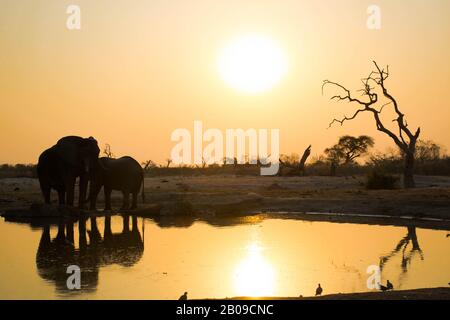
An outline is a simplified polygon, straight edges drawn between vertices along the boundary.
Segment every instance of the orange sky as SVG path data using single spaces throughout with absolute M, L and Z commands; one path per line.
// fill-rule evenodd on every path
M 331 102 L 320 94 L 323 79 L 335 80 L 359 90 L 359 79 L 372 70 L 371 59 L 390 66 L 391 76 L 387 85 L 398 101 L 411 127 L 421 126 L 423 139 L 431 139 L 449 148 L 450 136 L 448 125 L 450 110 L 447 96 L 450 85 L 450 2 L 446 0 L 376 1 L 382 11 L 382 28 L 378 32 L 366 28 L 367 8 L 373 1 L 349 0 L 341 1 L 242 1 L 234 0 L 152 1 L 80 0 L 75 2 L 81 7 L 81 30 L 69 31 L 66 27 L 66 7 L 75 1 L 26 0 L 3 0 L 0 11 L 0 163 L 35 163 L 41 151 L 52 145 L 63 135 L 95 136 L 102 147 L 107 142 L 117 156 L 130 155 L 141 161 L 147 159 L 162 162 L 167 158 L 174 143 L 170 141 L 170 133 L 177 128 L 192 128 L 194 120 L 202 120 L 205 128 L 280 128 L 281 153 L 301 152 L 309 143 L 313 145 L 312 155 L 318 154 L 344 134 L 368 134 L 376 138 L 376 148 L 383 150 L 394 143 L 377 131 L 368 114 L 342 127 L 326 128 L 332 118 L 355 110 L 350 105 Z M 248 32 L 261 34 L 276 41 L 288 57 L 288 70 L 281 82 L 270 90 L 254 95 L 240 93 L 224 83 L 218 71 L 217 61 L 221 48 L 231 39 Z

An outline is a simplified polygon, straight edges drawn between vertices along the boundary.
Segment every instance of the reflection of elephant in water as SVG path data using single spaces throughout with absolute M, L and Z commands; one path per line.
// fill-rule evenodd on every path
M 69 265 L 76 265 L 80 267 L 81 273 L 81 284 L 83 290 L 95 290 L 98 283 L 99 268 L 106 265 L 117 264 L 127 267 L 134 265 L 141 259 L 144 249 L 143 240 L 138 229 L 137 218 L 133 216 L 131 231 L 129 227 L 129 216 L 123 216 L 123 229 L 121 233 L 112 233 L 111 226 L 111 217 L 105 217 L 105 224 L 103 240 L 97 226 L 96 218 L 91 218 L 91 230 L 87 232 L 85 217 L 78 222 L 79 240 L 79 249 L 74 248 L 74 224 L 61 222 L 58 226 L 58 231 L 55 238 L 51 240 L 50 231 L 50 226 L 44 226 L 36 257 L 36 264 L 39 275 L 45 280 L 55 282 L 57 292 L 69 293 L 66 282 L 69 276 L 66 272 Z
M 105 210 L 111 210 L 111 194 L 112 190 L 118 190 L 122 192 L 123 196 L 123 202 L 122 209 L 129 209 L 129 194 L 132 193 L 132 202 L 131 209 L 137 208 L 137 196 L 142 186 L 142 200 L 145 201 L 144 190 L 144 179 L 143 170 L 139 163 L 134 158 L 127 156 L 116 159 L 103 157 L 99 159 L 99 168 L 95 172 L 94 177 L 91 183 L 90 193 L 89 197 L 90 201 L 90 209 L 94 210 L 96 206 L 96 202 L 97 196 L 102 186 L 104 187 L 105 203 Z
M 82 208 L 84 204 L 89 176 L 93 174 L 98 161 L 99 149 L 97 142 L 94 138 L 83 138 L 75 136 L 69 136 L 61 139 L 52 147 L 46 150 L 40 155 L 37 167 L 37 171 L 41 189 L 46 203 L 50 204 L 50 192 L 52 188 L 58 192 L 59 204 L 73 206 L 74 200 L 75 179 L 79 176 L 79 206 Z

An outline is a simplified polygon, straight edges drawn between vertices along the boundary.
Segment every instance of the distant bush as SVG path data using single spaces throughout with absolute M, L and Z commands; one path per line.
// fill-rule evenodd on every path
M 32 178 L 37 178 L 36 165 L 30 164 L 19 164 L 13 165 L 7 164 L 4 164 L 0 165 L 0 178 L 19 178 L 23 177 Z
M 370 156 L 366 164 L 369 169 L 370 169 L 369 173 L 375 170 L 379 172 L 387 173 L 392 174 L 396 173 L 398 174 L 402 172 L 404 164 L 402 157 L 399 153 L 394 150 L 384 153 L 375 153 Z
M 333 169 L 332 162 L 328 161 L 325 157 L 316 157 L 312 159 L 312 162 L 307 164 L 305 169 L 306 175 L 315 176 L 335 176 L 333 175 L 342 176 L 347 176 L 365 174 L 368 172 L 368 167 L 365 165 L 361 165 L 355 162 L 344 164 L 337 166 Z
M 415 172 L 416 174 L 427 175 L 438 175 L 449 176 L 450 174 L 450 157 L 446 157 L 438 159 L 424 161 L 418 160 L 420 161 L 416 161 L 415 168 Z
M 396 176 L 389 174 L 382 172 L 384 171 L 377 170 L 373 170 L 368 174 L 367 178 L 366 187 L 368 189 L 392 189 L 396 188 L 398 181 L 399 183 L 399 178 Z
M 244 164 L 240 165 L 224 165 L 214 164 L 205 167 L 197 166 L 173 166 L 175 167 L 158 166 L 150 167 L 144 170 L 145 176 L 149 177 L 166 176 L 191 176 L 214 175 L 225 175 L 248 176 L 256 176 L 260 175 L 260 167 L 257 165 Z

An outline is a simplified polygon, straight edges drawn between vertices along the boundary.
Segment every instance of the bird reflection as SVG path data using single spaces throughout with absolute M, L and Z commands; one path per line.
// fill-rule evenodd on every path
M 137 217 L 132 217 L 131 230 L 129 226 L 130 216 L 122 216 L 122 232 L 113 234 L 111 227 L 111 217 L 104 217 L 104 223 L 103 238 L 98 227 L 96 217 L 90 217 L 91 230 L 87 231 L 86 225 L 88 218 L 80 218 L 78 225 L 78 249 L 75 245 L 74 228 L 74 222 L 59 221 L 56 237 L 52 239 L 50 232 L 50 224 L 46 225 L 42 228 L 42 232 L 36 256 L 36 264 L 39 275 L 44 279 L 55 284 L 56 290 L 59 294 L 75 294 L 80 291 L 68 289 L 66 282 L 70 274 L 66 273 L 68 265 L 76 265 L 80 267 L 81 275 L 81 288 L 83 292 L 96 290 L 98 283 L 99 268 L 106 265 L 117 264 L 127 267 L 133 266 L 141 259 L 144 249 L 144 242 L 138 227 Z

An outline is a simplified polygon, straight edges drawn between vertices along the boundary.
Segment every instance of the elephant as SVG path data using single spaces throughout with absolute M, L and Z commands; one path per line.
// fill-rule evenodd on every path
M 99 163 L 98 167 L 95 171 L 94 176 L 91 182 L 88 201 L 90 202 L 90 210 L 95 210 L 97 197 L 99 192 L 102 187 L 104 188 L 105 210 L 111 210 L 111 194 L 112 190 L 118 190 L 122 192 L 123 196 L 123 201 L 122 210 L 129 209 L 129 194 L 132 193 L 132 200 L 131 209 L 137 209 L 137 197 L 142 185 L 142 189 L 141 193 L 143 202 L 145 202 L 144 185 L 144 175 L 143 170 L 139 163 L 136 160 L 129 156 L 125 156 L 117 159 L 105 157 L 99 158 L 98 163 Z
M 79 208 L 84 208 L 88 182 L 93 175 L 95 170 L 98 166 L 97 164 L 100 151 L 97 142 L 93 137 L 85 138 L 74 136 L 69 136 L 61 138 L 54 146 L 42 152 L 39 158 L 37 168 L 37 172 L 41 190 L 46 204 L 50 204 L 50 195 L 51 189 L 55 189 L 58 193 L 59 204 L 63 205 L 74 206 L 74 191 L 76 178 L 79 177 Z

